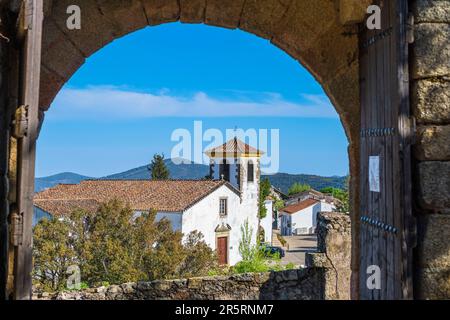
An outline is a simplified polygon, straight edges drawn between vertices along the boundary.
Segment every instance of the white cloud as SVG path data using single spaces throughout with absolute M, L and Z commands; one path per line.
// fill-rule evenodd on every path
M 281 95 L 273 93 L 262 93 L 256 98 L 253 93 L 251 99 L 245 98 L 221 99 L 212 97 L 203 92 L 198 92 L 190 96 L 183 96 L 171 95 L 167 89 L 161 90 L 157 93 L 138 92 L 116 87 L 90 87 L 82 89 L 63 88 L 58 95 L 48 113 L 48 119 L 58 120 L 63 119 L 105 119 L 109 120 L 157 117 L 240 117 L 246 116 L 271 117 L 305 117 L 336 118 L 337 114 L 328 99 L 325 95 L 302 95 L 303 103 L 296 103 L 285 100 Z

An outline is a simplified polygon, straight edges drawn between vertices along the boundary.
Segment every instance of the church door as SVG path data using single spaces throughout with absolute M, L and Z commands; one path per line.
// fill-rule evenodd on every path
M 218 238 L 217 239 L 217 250 L 219 262 L 220 265 L 224 265 L 228 264 L 228 249 L 227 251 L 228 245 L 228 237 L 220 237 Z

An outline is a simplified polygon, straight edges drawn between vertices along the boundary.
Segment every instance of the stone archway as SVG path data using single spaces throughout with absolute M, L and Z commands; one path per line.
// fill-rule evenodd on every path
M 96 0 L 44 0 L 44 16 L 39 111 L 41 121 L 57 93 L 89 56 L 109 43 L 127 34 L 145 27 L 178 21 L 185 23 L 204 23 L 208 25 L 242 30 L 266 39 L 306 67 L 321 85 L 338 112 L 349 142 L 350 173 L 352 178 L 350 184 L 352 221 L 358 221 L 359 195 L 359 143 L 360 125 L 358 28 L 357 23 L 364 19 L 367 7 L 371 0 L 323 0 L 319 1 L 273 0 L 132 0 L 122 1 Z M 353 298 L 358 297 L 358 223 L 352 223 L 352 246 Z M 68 15 L 67 7 L 71 5 L 78 5 L 81 9 L 81 17 L 82 21 L 80 30 L 69 30 L 66 25 Z M 17 167 L 12 156 L 9 171 L 11 190 L 15 189 L 15 178 Z M 12 143 L 9 154 L 14 155 L 15 147 Z M 12 4 L 21 2 L 12 0 Z
M 361 21 L 365 14 L 365 9 L 370 1 L 339 0 L 309 1 L 277 0 L 132 0 L 128 1 L 88 0 L 45 0 L 44 5 L 44 23 L 41 74 L 40 100 L 39 104 L 41 119 L 60 89 L 90 55 L 116 39 L 144 27 L 179 21 L 183 23 L 204 23 L 208 25 L 242 30 L 264 38 L 287 53 L 294 59 L 307 68 L 322 86 L 339 114 L 349 142 L 349 153 L 351 181 L 351 203 L 353 215 L 352 220 L 357 221 L 359 180 L 359 132 L 360 128 L 359 91 L 358 31 L 356 24 L 347 24 Z M 66 10 L 69 5 L 78 5 L 81 9 L 81 30 L 68 30 L 66 26 L 67 15 Z M 357 258 L 358 248 L 358 235 L 357 224 L 353 225 L 353 256 Z M 356 279 L 358 279 L 358 262 L 353 260 L 352 269 Z

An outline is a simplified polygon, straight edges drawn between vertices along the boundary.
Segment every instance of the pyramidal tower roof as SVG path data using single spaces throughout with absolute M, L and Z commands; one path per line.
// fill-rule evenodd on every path
M 210 149 L 205 152 L 209 157 L 213 158 L 218 157 L 218 158 L 227 157 L 259 157 L 265 153 L 247 144 L 236 137 L 231 139 L 225 143 L 217 147 Z

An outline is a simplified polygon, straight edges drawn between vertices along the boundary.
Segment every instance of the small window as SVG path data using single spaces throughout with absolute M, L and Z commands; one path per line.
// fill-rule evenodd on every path
M 254 182 L 254 166 L 253 162 L 249 161 L 247 167 L 247 181 L 250 182 Z
M 222 216 L 226 216 L 227 214 L 227 200 L 226 198 L 222 198 L 221 200 L 220 198 L 219 213 Z

